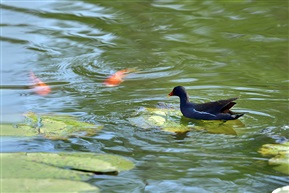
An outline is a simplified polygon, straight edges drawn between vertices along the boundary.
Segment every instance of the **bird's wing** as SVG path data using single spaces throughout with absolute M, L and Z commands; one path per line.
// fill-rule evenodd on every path
M 234 106 L 237 103 L 233 102 L 233 101 L 239 98 L 231 98 L 229 99 L 216 101 L 214 102 L 209 102 L 201 104 L 194 104 L 194 106 L 195 110 L 199 111 L 206 112 L 214 114 L 221 113 L 228 113 L 230 108 Z

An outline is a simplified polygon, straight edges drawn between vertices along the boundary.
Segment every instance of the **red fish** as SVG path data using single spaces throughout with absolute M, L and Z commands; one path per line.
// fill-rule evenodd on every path
M 119 71 L 118 71 L 115 73 L 109 76 L 104 82 L 105 85 L 109 87 L 111 87 L 118 86 L 121 82 L 125 81 L 122 79 L 129 73 L 135 70 L 131 69 L 124 69 Z
M 31 70 L 30 74 L 30 78 L 33 83 L 32 88 L 34 92 L 42 96 L 48 95 L 51 91 L 51 89 L 46 83 L 42 82 L 39 78 L 35 76 L 35 75 Z

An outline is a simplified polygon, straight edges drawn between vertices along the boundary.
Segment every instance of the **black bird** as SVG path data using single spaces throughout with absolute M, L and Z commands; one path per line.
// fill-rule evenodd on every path
M 245 114 L 243 113 L 235 113 L 230 110 L 230 108 L 237 104 L 233 101 L 239 98 L 232 98 L 225 100 L 220 100 L 212 102 L 209 102 L 201 104 L 196 104 L 189 101 L 189 97 L 184 87 L 180 86 L 176 86 L 169 94 L 169 96 L 178 96 L 180 99 L 180 109 L 183 115 L 188 118 L 206 120 L 232 120 L 237 119 Z

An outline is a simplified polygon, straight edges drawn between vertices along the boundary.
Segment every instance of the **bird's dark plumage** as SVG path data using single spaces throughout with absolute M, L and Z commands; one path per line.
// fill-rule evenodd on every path
M 236 103 L 232 102 L 239 98 L 232 98 L 224 100 L 221 100 L 213 102 L 209 102 L 201 104 L 196 104 L 189 101 L 189 98 L 184 87 L 180 86 L 176 86 L 173 90 L 169 95 L 170 96 L 178 96 L 180 99 L 180 109 L 182 113 L 185 117 L 196 119 L 209 120 L 232 120 L 237 119 L 245 114 L 241 113 L 235 113 L 230 110 L 230 108 L 234 106 Z

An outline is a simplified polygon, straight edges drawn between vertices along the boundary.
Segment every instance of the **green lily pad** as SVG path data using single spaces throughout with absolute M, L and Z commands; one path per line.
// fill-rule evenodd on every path
M 95 155 L 99 161 L 102 161 L 110 164 L 112 168 L 113 167 L 118 169 L 117 170 L 118 172 L 125 171 L 132 169 L 134 166 L 134 164 L 126 159 L 125 159 L 120 156 L 113 155 L 109 154 L 96 154 L 86 153 L 83 153 L 79 154 L 72 154 L 69 156 L 75 156 L 73 157 L 80 156 L 82 157 L 80 158 L 91 158 L 92 155 Z M 102 169 L 103 171 L 103 168 Z
M 41 135 L 47 138 L 52 139 L 66 139 L 72 136 L 89 136 L 94 135 L 104 127 L 101 125 L 97 125 L 76 120 L 74 117 L 61 115 L 37 115 L 34 113 L 30 112 L 24 115 L 25 120 L 21 123 L 15 124 L 14 125 L 10 124 L 1 124 L 2 129 L 1 136 L 32 136 Z
M 119 172 L 132 169 L 134 165 L 131 161 L 116 155 L 97 154 L 89 153 L 1 153 L 2 170 L 1 181 L 3 184 L 2 190 L 5 192 L 76 192 L 89 191 L 98 192 L 98 188 L 81 181 L 87 180 L 95 174 L 116 174 Z M 10 183 L 14 182 L 14 186 Z
M 262 154 L 264 156 L 275 156 L 272 158 L 268 160 L 270 161 L 268 161 L 270 165 L 274 165 L 275 166 L 274 168 L 275 170 L 285 174 L 288 174 L 289 176 L 289 142 L 281 144 L 266 144 L 262 146 L 258 152 Z
M 183 117 L 179 109 L 169 108 L 142 108 L 132 117 L 128 118 L 128 121 L 133 125 L 144 129 L 159 128 L 164 131 L 176 133 L 182 133 L 187 132 L 192 130 L 205 131 L 211 133 L 216 133 L 233 135 L 237 135 L 236 129 L 237 130 L 244 127 L 243 123 L 238 120 L 229 121 L 225 122 L 219 121 L 207 121 L 190 119 Z
M 80 154 L 72 155 L 65 153 L 66 154 L 61 153 L 57 154 L 38 153 L 36 154 L 27 154 L 26 156 L 26 160 L 49 165 L 61 168 L 66 168 L 81 171 L 95 172 L 96 173 L 100 171 L 103 172 L 118 172 L 116 167 L 113 166 L 108 162 L 103 161 L 95 158 L 90 155 L 88 156 L 83 156 L 80 152 Z
M 28 158 L 27 160 L 28 154 L 30 157 L 30 152 L 29 154 L 23 153 L 3 153 L 1 154 L 2 168 L 2 174 L 1 178 L 17 178 L 24 179 L 28 178 L 43 179 L 66 179 L 77 180 L 88 179 L 88 174 L 82 175 L 82 173 L 77 171 L 64 170 L 60 170 L 59 168 L 31 161 L 30 162 Z M 37 153 L 33 153 L 36 154 L 37 156 Z
M 289 154 L 289 142 L 281 144 L 264 144 L 260 150 L 259 149 L 259 153 L 260 153 L 264 156 L 275 156 L 280 154 L 282 155 Z
M 191 130 L 190 128 L 185 125 L 178 123 L 177 122 L 177 117 L 178 117 L 182 116 L 180 112 L 174 109 L 156 108 L 144 108 L 137 112 L 137 116 L 128 118 L 129 122 L 133 125 L 137 126 L 141 128 L 148 129 L 155 128 L 159 128 L 165 131 L 177 133 L 182 133 Z
M 0 183 L 2 184 L 1 190 L 4 192 L 34 192 L 43 193 L 47 192 L 51 193 L 52 192 L 71 193 L 88 192 L 92 192 L 96 193 L 100 192 L 98 188 L 84 182 L 80 182 L 67 180 L 55 179 L 26 179 L 11 178 L 7 179 L 0 179 Z
M 16 125 L 5 123 L 1 123 L 0 128 L 1 126 L 1 131 L 0 136 L 29 136 L 34 136 L 38 135 L 37 129 L 31 127 L 31 126 L 23 124 Z

